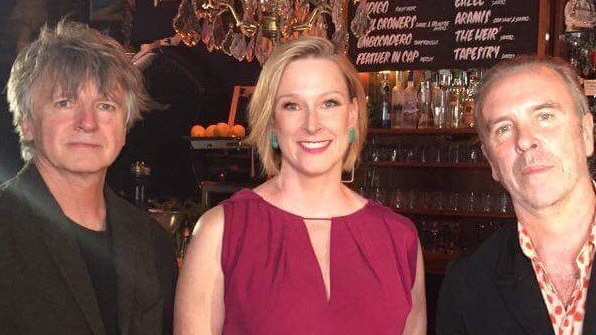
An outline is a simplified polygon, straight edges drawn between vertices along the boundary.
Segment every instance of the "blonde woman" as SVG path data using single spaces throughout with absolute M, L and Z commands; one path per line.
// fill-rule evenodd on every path
M 182 334 L 426 334 L 424 275 L 421 251 L 414 226 L 409 220 L 380 205 L 365 199 L 341 183 L 341 171 L 350 171 L 358 159 L 367 131 L 367 118 L 363 88 L 352 64 L 326 40 L 312 37 L 297 38 L 278 48 L 264 66 L 249 107 L 250 141 L 257 148 L 269 180 L 253 190 L 243 190 L 202 216 L 191 243 L 178 285 L 175 307 L 175 333 Z

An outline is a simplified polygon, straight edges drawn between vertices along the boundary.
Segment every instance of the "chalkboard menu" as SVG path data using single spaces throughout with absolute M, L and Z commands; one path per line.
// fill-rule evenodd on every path
M 358 70 L 364 72 L 387 70 L 457 68 L 463 69 L 479 67 L 490 67 L 502 59 L 510 58 L 516 55 L 536 53 L 537 47 L 539 0 L 368 0 L 366 9 L 371 20 L 371 30 L 365 35 L 356 38 L 350 28 L 349 45 L 349 55 Z M 349 15 L 349 22 L 353 21 L 358 4 L 350 0 Z

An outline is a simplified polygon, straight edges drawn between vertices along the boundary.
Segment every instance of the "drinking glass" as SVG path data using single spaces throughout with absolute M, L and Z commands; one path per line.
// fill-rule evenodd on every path
M 397 189 L 393 192 L 392 203 L 392 207 L 396 209 L 400 209 L 406 207 L 406 192 L 402 189 Z
M 430 192 L 427 190 L 423 190 L 419 192 L 418 197 L 418 207 L 422 209 L 426 209 L 430 208 L 431 200 Z
M 460 149 L 460 144 L 458 143 L 451 143 L 449 146 L 449 159 L 448 161 L 452 163 L 459 163 L 460 161 L 461 150 Z
M 386 194 L 385 189 L 377 186 L 373 189 L 373 193 L 372 196 L 373 200 L 381 204 L 384 204 L 385 202 L 385 196 Z
M 400 153 L 401 149 L 400 148 L 400 144 L 395 144 L 391 150 L 389 160 L 393 162 L 397 162 L 400 161 Z
M 421 148 L 420 159 L 422 163 L 432 163 L 435 161 L 436 155 L 436 147 L 432 144 L 423 144 L 425 145 L 421 145 Z
M 510 199 L 508 194 L 504 192 L 501 192 L 498 197 L 498 201 L 496 203 L 496 212 L 504 213 L 508 213 L 511 212 L 512 208 Z
M 402 161 L 407 162 L 411 162 L 414 160 L 415 156 L 415 146 L 412 144 L 405 144 L 403 145 L 402 146 Z
M 372 162 L 376 162 L 380 161 L 381 150 L 380 147 L 376 146 L 374 147 L 372 147 L 370 153 L 370 161 Z
M 376 169 L 377 168 L 373 166 L 373 167 L 367 170 L 366 173 L 366 181 L 368 181 L 370 187 L 375 187 L 379 186 L 379 182 L 380 182 L 379 178 L 379 174 Z
M 488 192 L 487 192 L 482 195 L 482 202 L 481 207 L 483 212 L 491 212 L 493 207 L 492 201 L 492 197 L 490 193 Z
M 446 121 L 447 107 L 449 103 L 448 100 L 448 93 L 446 89 L 440 89 L 433 91 L 432 101 L 433 111 L 433 119 L 435 128 L 446 128 Z
M 450 193 L 450 194 L 448 202 L 449 206 L 448 208 L 453 211 L 459 211 L 460 209 L 460 193 L 456 191 L 454 191 Z
M 443 192 L 441 191 L 433 191 L 431 194 L 431 208 L 437 210 L 442 210 L 443 208 Z
M 476 193 L 473 191 L 469 191 L 467 197 L 466 202 L 464 205 L 466 211 L 471 212 L 475 212 L 476 210 L 477 204 Z
M 407 200 L 406 204 L 407 208 L 411 209 L 415 209 L 416 207 L 416 203 L 418 195 L 416 190 L 412 189 L 410 189 L 407 194 Z
M 482 157 L 482 153 L 481 148 L 474 144 L 472 144 L 469 150 L 469 162 L 475 163 L 481 161 Z

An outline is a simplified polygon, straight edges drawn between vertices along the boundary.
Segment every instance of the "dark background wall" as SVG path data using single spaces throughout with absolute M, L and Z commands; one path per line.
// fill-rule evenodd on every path
M 22 163 L 20 157 L 18 146 L 18 138 L 12 130 L 12 119 L 9 113 L 4 89 L 10 69 L 10 65 L 14 58 L 15 40 L 14 35 L 8 26 L 7 22 L 14 4 L 15 0 L 5 0 L 0 2 L 0 85 L 2 93 L 0 97 L 0 183 L 12 176 Z
M 146 113 L 143 121 L 137 124 L 128 135 L 126 147 L 110 171 L 108 181 L 118 192 L 128 194 L 131 186 L 128 169 L 135 160 L 143 160 L 152 167 L 151 191 L 153 196 L 159 198 L 180 197 L 178 198 L 197 197 L 197 187 L 191 169 L 188 140 L 184 139 L 193 124 L 198 123 L 205 125 L 227 120 L 232 92 L 234 85 L 255 85 L 260 68 L 257 62 L 240 62 L 220 52 L 209 53 L 202 44 L 192 48 L 181 45 L 154 49 L 156 56 L 149 67 L 144 70 L 146 85 L 153 98 L 169 107 L 164 110 L 157 110 Z M 163 2 L 155 8 L 152 0 L 137 0 L 135 7 L 130 35 L 130 48 L 137 51 L 141 44 L 173 36 L 172 20 L 177 12 L 177 2 Z M 0 104 L 0 183 L 13 176 L 22 164 L 19 157 L 18 139 L 12 130 L 11 116 L 7 109 L 6 99 L 3 91 Z M 0 30 L 0 82 L 4 88 L 15 53 L 14 47 L 16 32 L 6 27 L 18 27 L 10 18 L 16 0 L 2 0 L 0 7 L 0 20 L 7 26 Z M 83 0 L 78 6 L 73 0 L 29 0 L 55 3 L 48 10 L 55 8 L 64 11 L 68 8 L 88 8 Z M 53 12 L 44 16 L 51 21 L 66 14 Z M 70 16 L 84 19 L 89 16 L 84 13 L 75 13 Z M 58 6 L 58 2 L 68 3 L 70 7 Z

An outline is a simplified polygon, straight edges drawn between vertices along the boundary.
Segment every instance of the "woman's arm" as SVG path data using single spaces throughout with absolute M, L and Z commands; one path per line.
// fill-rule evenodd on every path
M 224 278 L 221 266 L 221 257 L 224 222 L 224 214 L 222 206 L 217 206 L 204 214 L 198 221 L 185 257 L 177 285 L 174 316 L 174 334 L 221 335 L 225 315 L 224 296 Z
M 407 318 L 403 334 L 412 335 L 426 335 L 427 323 L 425 289 L 425 284 L 424 263 L 422 250 L 419 242 L 418 247 L 416 266 L 416 274 L 414 283 L 411 294 L 412 294 L 412 308 Z

